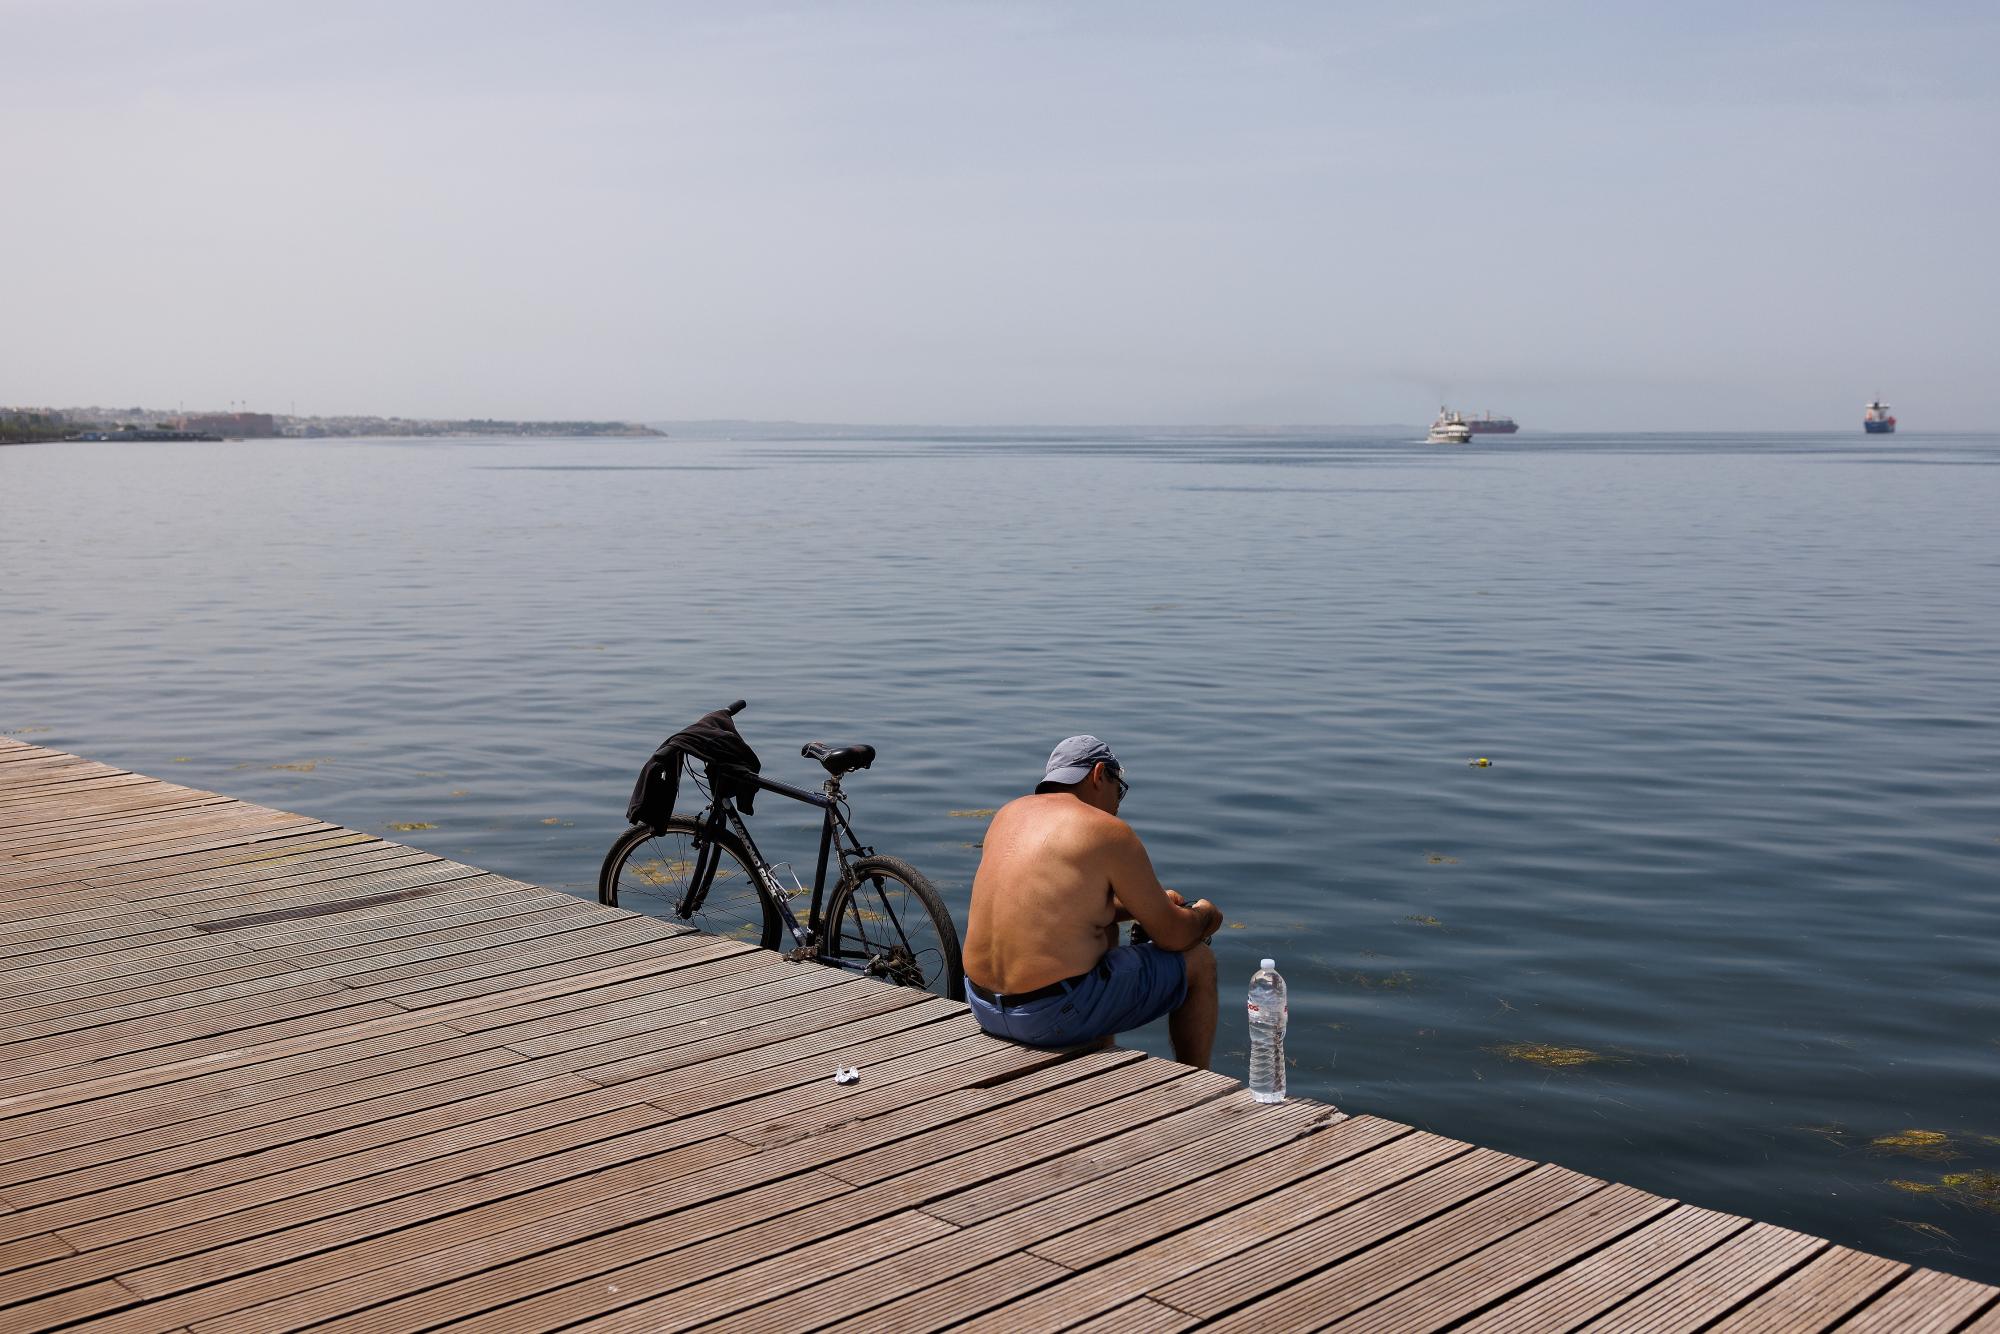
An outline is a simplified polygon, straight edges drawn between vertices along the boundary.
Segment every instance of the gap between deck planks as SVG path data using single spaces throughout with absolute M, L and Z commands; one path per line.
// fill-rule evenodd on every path
M 1265 1108 L 1228 1080 L 1127 1051 L 1040 1053 L 987 1038 L 960 1007 L 575 899 L 358 833 L 0 737 L 0 1329 L 16 1331 L 494 1330 L 880 1330 L 1477 1329 L 1965 1330 L 2000 1323 L 2000 1292 L 1975 1283 L 1304 1100 Z M 833 1084 L 836 1065 L 860 1065 L 860 1085 Z

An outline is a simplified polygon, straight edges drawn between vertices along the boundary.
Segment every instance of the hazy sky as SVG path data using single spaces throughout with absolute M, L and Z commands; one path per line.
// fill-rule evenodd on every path
M 751 3 L 0 0 L 0 312 L 0 401 L 516 417 L 759 418 L 917 423 L 1256 423 L 1425 421 L 1441 396 L 1551 429 L 1844 427 L 1880 392 L 1912 429 L 1991 427 L 2000 409 L 2000 263 L 1999 4 L 1979 3 L 1168 3 Z

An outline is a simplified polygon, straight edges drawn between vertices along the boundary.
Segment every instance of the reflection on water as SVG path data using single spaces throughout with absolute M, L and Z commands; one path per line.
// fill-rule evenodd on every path
M 1520 436 L 1452 450 L 1385 436 L 1071 431 L 715 440 L 95 444 L 0 449 L 9 521 L 0 527 L 0 729 L 139 770 L 308 813 L 588 896 L 638 765 L 665 734 L 703 710 L 746 696 L 743 730 L 775 776 L 816 783 L 801 742 L 872 742 L 881 758 L 847 783 L 864 837 L 928 870 L 961 915 L 986 813 L 1031 785 L 1053 740 L 1087 730 L 1112 742 L 1137 778 L 1127 809 L 1169 885 L 1214 897 L 1229 916 L 1217 943 L 1233 999 L 1262 953 L 1276 955 L 1291 984 L 1295 1091 L 1989 1280 L 2000 1279 L 2000 1220 L 1978 1188 L 2000 1165 L 1995 659 L 2000 656 L 2000 442 L 1989 436 Z M 811 860 L 817 813 L 775 804 L 752 825 L 773 857 Z M 1232 999 L 1217 1061 L 1240 1074 L 1246 1035 Z M 1887 1137 L 1938 1134 L 1950 1157 L 1903 1153 Z

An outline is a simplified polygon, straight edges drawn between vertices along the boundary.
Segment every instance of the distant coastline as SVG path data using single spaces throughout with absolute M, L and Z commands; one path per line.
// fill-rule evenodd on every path
M 307 416 L 239 411 L 193 412 L 136 407 L 94 408 L 0 408 L 0 443 L 29 443 L 74 440 L 168 441 L 210 439 L 280 439 L 517 437 L 522 438 L 663 438 L 668 433 L 643 423 L 591 420 L 531 421 L 501 419 L 419 419 L 365 415 Z

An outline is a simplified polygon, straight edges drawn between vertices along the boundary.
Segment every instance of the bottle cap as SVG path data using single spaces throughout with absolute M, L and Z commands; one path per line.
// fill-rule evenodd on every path
M 1265 958 L 1260 960 L 1260 969 L 1265 970 L 1275 970 L 1275 960 L 1270 958 Z

